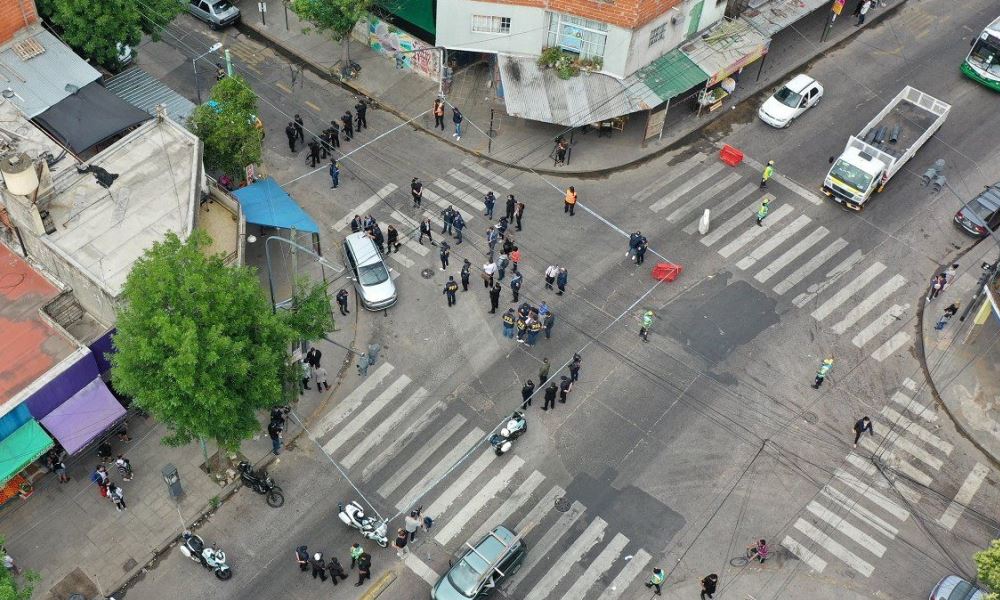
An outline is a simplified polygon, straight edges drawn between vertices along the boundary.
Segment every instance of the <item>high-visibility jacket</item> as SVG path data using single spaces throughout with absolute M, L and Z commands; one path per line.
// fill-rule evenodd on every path
M 763 172 L 762 179 L 765 181 L 769 180 L 773 176 L 774 170 L 773 166 L 767 165 Z
M 577 200 L 577 195 L 575 191 L 567 190 L 565 196 L 565 202 L 569 204 L 575 204 Z
M 652 326 L 653 322 L 653 317 L 650 315 L 643 315 L 642 320 L 642 326 L 644 329 L 648 329 Z
M 757 212 L 757 216 L 762 219 L 768 215 L 769 209 L 769 205 L 763 202 Z

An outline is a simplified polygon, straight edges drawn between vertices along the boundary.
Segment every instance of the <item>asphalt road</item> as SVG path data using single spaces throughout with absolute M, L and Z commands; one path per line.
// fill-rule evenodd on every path
M 376 553 L 375 576 L 388 569 L 399 575 L 383 598 L 425 597 L 433 575 L 498 513 L 510 524 L 534 523 L 526 541 L 537 555 L 501 597 L 644 598 L 638 563 L 670 567 L 672 586 L 718 571 L 725 585 L 758 577 L 776 597 L 790 596 L 820 580 L 881 597 L 920 598 L 944 573 L 973 573 L 970 557 L 996 530 L 988 509 L 1000 496 L 992 464 L 961 438 L 927 396 L 914 345 L 928 276 L 972 245 L 950 222 L 960 200 L 919 186 L 920 173 L 936 158 L 946 159 L 948 180 L 965 199 L 1000 173 L 1000 155 L 990 133 L 999 129 L 995 94 L 962 78 L 957 69 L 972 36 L 995 15 L 989 2 L 915 1 L 808 67 L 827 89 L 823 102 L 787 130 L 775 131 L 755 119 L 756 103 L 743 104 L 689 145 L 641 166 L 601 180 L 562 181 L 480 163 L 379 111 L 369 113 L 370 130 L 357 139 L 371 142 L 345 158 L 342 188 L 331 193 L 324 169 L 286 186 L 322 226 L 323 247 L 333 254 L 345 219 L 362 210 L 404 226 L 423 215 L 410 207 L 407 183 L 418 175 L 431 191 L 471 214 L 466 245 L 454 246 L 450 271 L 440 272 L 435 248 L 410 244 L 392 262 L 401 292 L 400 304 L 388 312 L 360 316 L 363 337 L 382 342 L 386 367 L 369 375 L 367 387 L 351 373 L 327 419 L 314 424 L 315 440 L 285 455 L 274 471 L 289 493 L 289 504 L 276 512 L 243 491 L 205 526 L 206 536 L 226 547 L 238 575 L 224 584 L 172 553 L 128 594 L 138 597 L 315 597 L 320 588 L 293 568 L 290 549 L 303 542 L 343 557 L 353 537 L 334 517 L 336 500 L 354 497 L 324 452 L 343 465 L 380 513 L 389 517 L 413 500 L 435 516 L 438 524 L 403 566 L 388 552 Z M 142 47 L 141 66 L 193 98 L 189 58 L 221 36 L 261 97 L 270 172 L 283 184 L 307 174 L 302 154 L 289 156 L 282 131 L 290 113 L 301 112 L 308 128 L 354 104 L 350 96 L 230 30 L 214 35 L 182 15 L 161 42 Z M 861 214 L 847 213 L 818 194 L 828 158 L 906 84 L 953 104 L 941 131 Z M 504 339 L 478 279 L 450 310 L 440 295 L 446 273 L 457 273 L 462 257 L 482 265 L 486 220 L 476 204 L 486 188 L 527 201 L 526 230 L 516 237 L 525 256 L 523 300 L 550 303 L 557 317 L 554 336 L 530 349 Z M 498 459 L 470 447 L 517 405 L 522 381 L 536 376 L 543 355 L 560 367 L 578 350 L 585 358 L 576 390 L 554 413 L 529 412 L 529 431 L 512 454 Z M 783 545 L 763 570 L 731 568 L 729 558 L 760 535 Z M 758 164 L 773 158 L 782 177 L 765 191 L 775 197 L 765 227 L 755 228 L 752 215 L 760 198 Z M 941 516 L 979 463 L 988 471 L 955 522 Z M 638 228 L 650 239 L 652 255 L 641 269 L 624 257 L 628 232 Z M 547 264 L 566 265 L 572 277 L 566 297 L 542 289 L 541 274 Z M 850 425 L 865 413 L 874 418 L 877 435 L 852 454 Z M 677 282 L 656 284 L 647 269 L 660 259 L 685 266 Z M 720 166 L 715 153 L 722 142 L 740 147 L 750 160 L 734 169 Z M 820 392 L 807 387 L 822 356 L 836 357 L 833 373 Z M 637 339 L 638 316 L 649 307 L 658 313 L 650 344 Z M 562 188 L 576 184 L 582 205 L 571 219 L 561 211 Z M 692 226 L 705 207 L 713 208 L 712 231 L 701 237 Z M 958 283 L 977 276 L 978 265 L 962 264 Z M 577 507 L 551 507 L 550 489 Z M 467 453 L 454 472 L 443 469 Z

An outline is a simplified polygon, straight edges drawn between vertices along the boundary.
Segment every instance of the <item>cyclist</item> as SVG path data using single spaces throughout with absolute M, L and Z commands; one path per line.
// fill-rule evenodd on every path
M 747 556 L 749 560 L 757 559 L 761 564 L 768 558 L 769 550 L 766 540 L 760 539 L 754 544 L 747 547 Z

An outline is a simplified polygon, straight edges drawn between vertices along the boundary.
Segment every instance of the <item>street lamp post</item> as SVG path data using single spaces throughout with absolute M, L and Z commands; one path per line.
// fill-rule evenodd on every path
M 314 257 L 321 265 L 331 269 L 336 273 L 341 273 L 344 269 L 328 261 L 320 255 L 305 247 L 289 239 L 278 236 L 269 236 L 265 241 L 265 254 L 270 295 L 272 307 L 272 312 L 276 314 L 276 303 L 275 292 L 272 273 L 270 253 L 270 241 L 275 240 L 285 243 Z
M 222 42 L 217 42 L 206 52 L 192 59 L 192 63 L 195 77 L 196 93 L 198 104 L 200 105 L 202 101 L 200 89 L 200 85 L 199 74 L 197 66 L 197 62 L 202 58 L 220 49 L 222 46 Z

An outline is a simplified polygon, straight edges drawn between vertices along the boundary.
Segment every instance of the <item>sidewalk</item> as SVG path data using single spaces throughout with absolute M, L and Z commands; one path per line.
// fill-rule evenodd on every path
M 452 136 L 451 111 L 446 112 L 446 134 L 436 133 L 446 142 L 512 167 L 543 172 L 602 174 L 656 156 L 730 111 L 723 110 L 697 117 L 686 102 L 677 97 L 671 102 L 661 140 L 651 140 L 644 148 L 641 142 L 647 120 L 642 112 L 632 115 L 622 132 L 598 139 L 596 132 L 574 132 L 570 164 L 555 170 L 549 157 L 555 136 L 563 132 L 565 127 L 511 117 L 505 111 L 501 100 L 495 99 L 490 69 L 484 62 L 456 71 L 447 101 L 460 108 L 465 116 L 462 140 L 456 143 Z M 821 8 L 775 35 L 762 68 L 760 61 L 750 64 L 742 74 L 736 91 L 726 103 L 726 109 L 780 83 L 816 57 L 898 9 L 906 0 L 890 0 L 887 7 L 872 11 L 864 27 L 855 27 L 849 14 L 837 20 L 826 42 L 818 43 L 828 12 Z M 434 121 L 429 111 L 438 90 L 437 82 L 408 70 L 397 69 L 393 59 L 379 54 L 355 38 L 351 43 L 351 58 L 363 68 L 356 79 L 345 82 L 346 86 L 378 100 L 381 105 L 421 129 L 432 133 Z M 287 29 L 283 13 L 269 13 L 266 25 L 262 24 L 256 1 L 240 0 L 237 4 L 243 13 L 241 31 L 263 37 L 289 59 L 306 63 L 321 76 L 332 81 L 340 79 L 334 73 L 343 55 L 343 46 L 324 34 L 302 32 L 310 26 L 303 24 L 292 11 L 288 11 Z M 491 116 L 496 134 L 491 145 L 486 132 L 490 130 Z
M 1000 324 L 994 314 L 990 314 L 985 323 L 979 326 L 973 325 L 977 310 L 969 315 L 963 323 L 958 320 L 970 302 L 975 290 L 981 263 L 995 261 L 997 249 L 993 240 L 985 239 L 958 260 L 963 274 L 938 298 L 924 305 L 922 322 L 923 358 L 933 391 L 960 431 L 995 462 L 1000 462 L 1000 383 L 996 375 L 1000 370 L 1000 347 L 996 343 L 1000 334 Z M 933 329 L 945 307 L 957 300 L 962 302 L 960 313 L 940 331 Z

